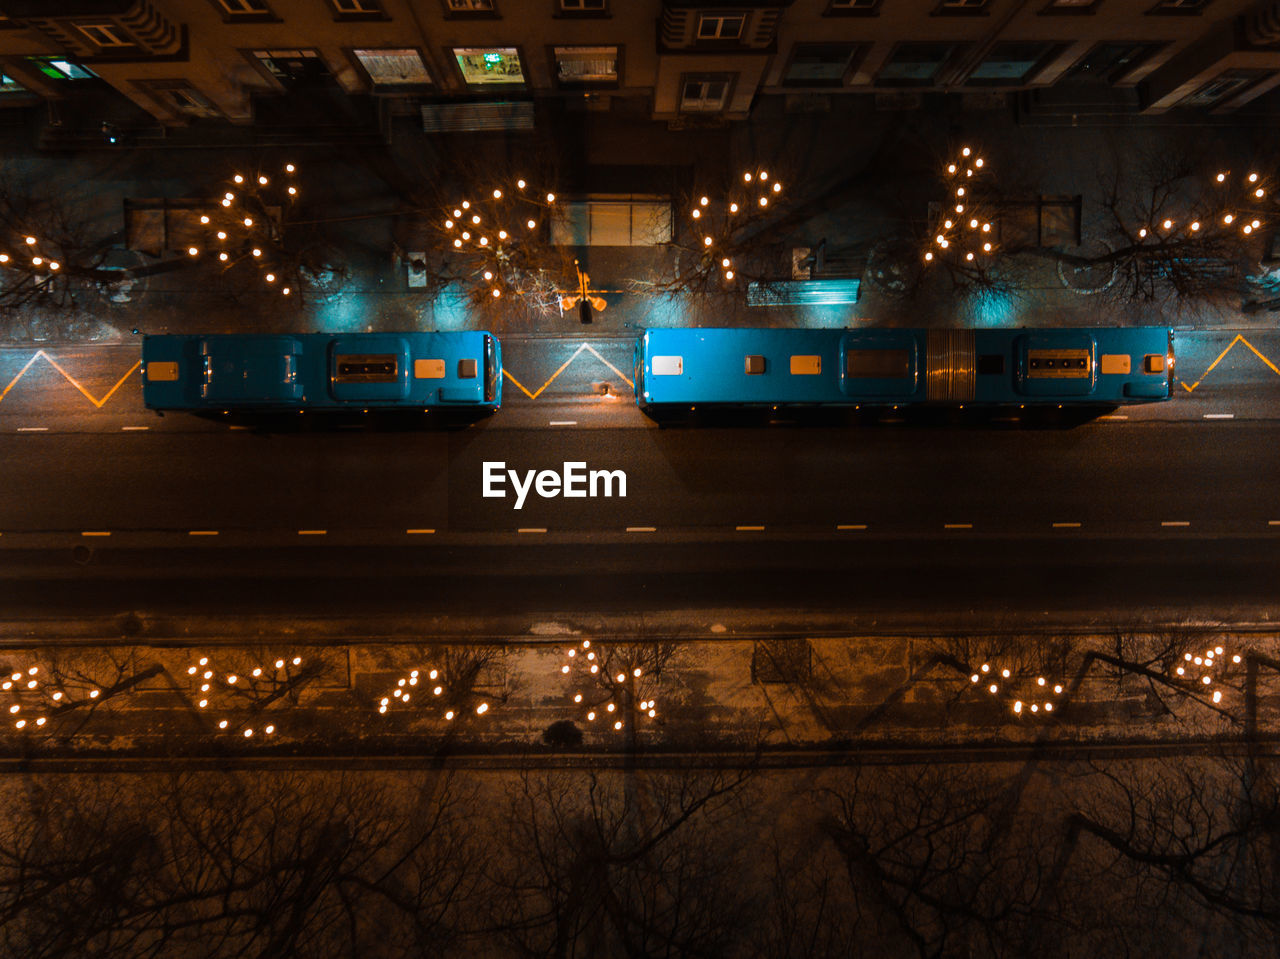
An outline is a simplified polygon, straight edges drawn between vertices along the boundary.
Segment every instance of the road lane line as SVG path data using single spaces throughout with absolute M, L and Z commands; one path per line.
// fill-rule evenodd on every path
M 1203 414 L 1203 419 L 1233 419 L 1235 414 L 1229 413 L 1212 413 L 1210 414 Z
M 519 533 L 546 533 L 548 529 L 544 528 L 520 528 L 516 531 Z
M 41 432 L 48 431 L 48 427 L 21 427 L 16 431 L 21 432 Z
M 766 528 L 763 526 L 745 526 L 741 525 L 735 527 L 736 531 L 762 531 Z
M 298 535 L 326 535 L 328 530 L 318 529 L 305 529 L 303 530 L 298 530 Z
M 122 431 L 147 431 L 151 428 L 148 426 L 121 426 Z
M 973 529 L 972 524 L 964 523 L 962 524 L 944 524 L 944 529 Z
M 215 536 L 219 535 L 219 531 L 213 530 L 191 530 L 187 535 L 194 536 Z
M 565 421 L 550 421 L 548 425 L 555 426 L 566 426 L 577 425 L 577 421 Z
M 1280 520 L 1270 520 L 1268 526 L 1280 526 Z
M 843 525 L 837 525 L 837 530 L 864 530 L 868 528 L 865 524 L 847 524 Z
M 1189 521 L 1161 521 L 1161 527 L 1188 527 L 1191 525 Z
M 627 527 L 626 532 L 656 532 L 656 527 Z
M 1127 420 L 1130 418 L 1126 415 L 1120 414 L 1111 414 L 1098 417 L 1101 420 Z
M 412 529 L 406 529 L 406 535 L 423 535 L 432 534 L 436 533 L 435 529 L 422 528 L 418 529 Z
M 112 535 L 110 531 L 82 531 L 81 535 L 85 537 L 108 537 Z
M 1056 522 L 1052 524 L 1053 528 L 1079 528 L 1082 524 L 1078 522 Z

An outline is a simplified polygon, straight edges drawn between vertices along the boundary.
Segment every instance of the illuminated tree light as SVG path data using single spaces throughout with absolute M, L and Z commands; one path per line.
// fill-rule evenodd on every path
M 1043 705 L 1046 712 L 1051 712 L 1053 709 L 1053 705 L 1051 702 L 1047 702 Z
M 295 168 L 294 164 L 290 163 L 285 166 L 285 171 L 291 173 L 295 172 Z
M 500 199 L 502 196 L 502 191 L 499 189 L 494 189 L 493 194 L 493 199 Z
M 291 292 L 291 288 L 287 286 L 282 288 L 282 294 L 288 296 Z
M 43 264 L 43 259 L 38 256 L 32 258 L 32 265 L 39 266 Z
M 1138 233 L 1139 238 L 1145 238 L 1147 234 L 1147 230 L 1145 228 L 1141 228 Z
M 982 232 L 990 232 L 990 227 L 991 227 L 990 223 L 984 223 L 982 227 Z
M 16 728 L 23 729 L 26 725 L 26 720 L 20 720 L 15 723 Z
M 235 194 L 231 192 L 224 193 L 224 198 L 228 201 L 235 201 Z
M 264 175 L 260 175 L 258 178 L 258 183 L 265 186 L 268 182 L 268 178 Z
M 1210 685 L 1212 681 L 1211 677 L 1206 675 L 1201 678 L 1202 684 L 1206 685 Z
M 34 245 L 37 243 L 37 239 L 33 236 L 28 236 L 24 238 L 27 245 Z
M 972 252 L 968 252 L 967 254 L 966 252 L 966 261 L 971 261 L 974 259 L 974 255 Z
M 522 179 L 517 180 L 517 188 L 523 190 L 526 186 L 526 181 Z
M 253 224 L 253 220 L 251 217 L 247 217 L 242 221 L 245 227 L 251 227 Z
M 950 174 L 954 174 L 957 168 L 955 164 L 949 164 L 946 171 Z
M 461 235 L 463 240 L 470 240 L 471 236 L 470 232 L 464 231 Z
M 1010 677 L 1010 670 L 1006 668 L 1001 670 L 1001 676 L 1006 679 Z
M 965 189 L 962 187 L 956 189 L 956 195 L 959 197 L 963 197 L 965 194 Z
M 477 706 L 476 711 L 477 715 L 484 715 L 488 710 L 490 706 L 486 703 L 482 703 Z
M 609 713 L 612 713 L 617 709 L 614 703 L 611 702 L 607 704 L 606 708 Z
M 253 257 L 260 257 L 262 254 L 262 250 L 256 247 L 251 250 Z
M 536 225 L 534 220 L 530 219 L 526 223 L 527 228 L 533 229 Z
M 218 231 L 216 235 L 219 240 L 224 240 L 228 237 L 225 231 Z
M 480 246 L 487 246 L 489 241 L 487 236 L 482 236 L 479 241 Z
M 0 263 L 5 263 L 9 261 L 9 256 L 6 254 L 0 253 Z
M 1222 695 L 1221 691 L 1215 691 L 1212 696 L 1212 700 L 1214 703 L 1218 703 L 1221 701 Z
M 995 684 L 991 684 L 989 687 L 989 693 L 995 694 L 998 690 L 998 686 Z
M 779 193 L 782 188 L 781 182 L 775 182 L 772 187 L 772 191 L 775 193 Z
M 228 254 L 225 252 L 221 252 L 219 255 L 219 260 L 223 262 L 228 261 Z
M 294 186 L 289 186 L 287 191 L 290 196 L 296 196 L 298 191 Z
M 9 711 L 11 714 L 15 714 L 19 712 L 21 707 L 17 704 L 13 704 L 15 705 L 10 706 Z
M 505 230 L 500 230 L 498 235 L 500 240 L 504 240 L 507 239 L 508 235 Z
M 594 711 L 589 711 L 587 715 L 587 721 L 594 721 L 596 715 Z
M 496 288 L 491 291 L 492 295 L 495 299 L 500 298 L 502 294 L 499 289 Z
M 1167 219 L 1163 221 L 1162 225 L 1165 230 L 1171 229 L 1173 225 L 1173 221 L 1171 219 Z
M 60 269 L 60 263 L 57 261 L 50 261 L 49 268 L 54 271 Z
M 564 674 L 568 674 L 570 671 L 570 666 L 566 665 L 561 667 L 561 672 Z
M 483 278 L 487 281 L 492 279 L 493 275 L 491 271 L 487 270 L 483 273 Z M 569 654 L 572 655 L 572 652 Z
M 767 181 L 769 176 L 767 171 L 761 171 L 758 178 L 762 181 Z
M 970 147 L 964 147 L 961 152 L 964 157 L 970 156 L 971 152 Z
M 302 661 L 302 658 L 297 656 L 292 659 L 292 664 L 296 666 L 301 665 Z
M 244 182 L 244 178 L 242 175 L 237 173 L 233 178 L 234 182 L 237 184 L 241 184 Z
M 752 174 L 748 172 L 744 172 L 743 179 L 745 183 L 750 183 L 752 179 Z
M 980 168 L 983 166 L 984 162 L 983 158 L 977 158 L 975 161 L 975 167 Z
M 614 728 L 616 730 L 621 730 L 623 725 L 622 721 L 615 721 Z
M 202 225 L 207 225 L 210 221 L 208 215 L 203 215 L 199 218 Z
M 656 710 L 650 708 L 647 714 L 650 718 L 656 718 Z
M 1241 658 L 1238 654 L 1232 656 L 1232 662 L 1237 664 L 1241 662 Z
M 731 270 L 725 272 L 725 280 L 733 280 L 735 273 Z
M 574 695 L 574 702 L 579 704 L 582 700 L 582 695 L 583 694 L 579 693 Z
M 924 260 L 927 262 L 931 262 L 933 258 L 933 254 L 931 251 L 927 251 L 924 255 Z
M 63 693 L 59 691 L 52 694 L 52 699 L 55 701 L 59 701 L 63 698 Z
M 462 245 L 462 239 L 455 239 L 453 242 L 455 248 L 460 248 Z
M 1199 221 L 1193 221 L 1190 225 L 1190 229 L 1193 233 L 1200 229 L 1200 225 Z
M 456 218 L 460 218 L 462 215 L 462 211 L 459 209 L 453 209 L 453 216 Z
M 253 734 L 253 730 L 250 728 L 246 728 L 243 732 L 244 738 L 250 738 Z
M 265 280 L 269 283 L 274 282 L 276 278 L 274 273 L 269 273 L 265 275 Z
M 739 209 L 739 205 L 735 202 L 731 203 L 729 209 L 730 213 L 737 213 Z
M 1013 711 L 1020 714 L 1022 710 L 1022 701 L 1015 701 L 1013 707 Z
M 695 207 L 691 214 L 692 218 L 697 219 L 701 218 L 701 211 Z
M 220 729 L 225 729 L 228 725 L 228 721 L 224 719 L 219 722 L 218 727 Z
M 638 667 L 633 669 L 633 676 L 638 679 L 642 674 L 642 670 Z
M 987 242 L 983 244 L 983 252 L 990 252 L 992 248 L 991 243 Z
M 463 210 L 464 209 L 469 209 L 470 205 L 469 201 L 464 200 L 461 205 Z
M 92 700 L 98 698 L 100 694 L 100 690 L 94 689 L 89 692 L 89 696 Z
M 555 199 L 555 193 L 548 193 L 546 196 L 546 202 L 550 204 L 550 203 L 554 203 Z
M 36 726 L 43 726 L 48 720 L 44 717 L 39 717 L 36 721 Z
M 1232 223 L 1234 218 L 1232 214 L 1226 214 L 1223 218 L 1223 222 L 1228 225 Z
M 471 218 L 471 222 L 477 226 L 481 221 L 480 215 L 473 215 Z
M 1254 229 L 1258 229 L 1260 225 L 1260 221 L 1256 219 L 1252 221 L 1251 225 Z
M 1216 177 L 1217 182 L 1221 183 L 1225 181 L 1225 173 L 1218 173 Z
M 703 241 L 705 246 L 710 247 L 713 241 L 711 236 L 705 236 Z
M 1180 666 L 1175 669 L 1176 675 L 1181 676 L 1185 674 L 1185 669 Z
M 445 719 L 450 721 L 454 719 L 456 713 L 452 710 L 448 710 L 445 714 Z
M 1258 173 L 1250 173 L 1247 180 L 1251 183 L 1257 182 L 1258 178 Z
M 198 708 L 203 708 L 207 707 L 208 703 L 208 699 L 201 699 L 198 703 Z
M 768 198 L 763 196 L 759 198 L 759 205 L 762 207 L 767 207 L 768 203 Z

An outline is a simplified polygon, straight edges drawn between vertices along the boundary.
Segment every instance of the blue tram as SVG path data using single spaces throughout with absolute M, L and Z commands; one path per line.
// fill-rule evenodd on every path
M 247 335 L 147 335 L 143 342 L 143 394 L 145 406 L 153 410 L 268 412 L 296 411 L 469 409 L 494 413 L 501 404 L 501 354 L 497 338 L 483 331 L 327 334 Z
M 677 408 L 795 405 L 1078 405 L 1105 406 L 1166 400 L 1170 397 L 1174 361 L 1171 330 L 1163 327 L 976 330 L 879 329 L 845 330 L 779 329 L 648 329 L 638 340 L 635 357 L 635 396 L 640 408 L 654 412 Z

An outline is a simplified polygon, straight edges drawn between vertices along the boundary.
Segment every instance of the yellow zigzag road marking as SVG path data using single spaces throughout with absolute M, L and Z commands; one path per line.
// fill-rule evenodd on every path
M 583 343 L 552 375 L 537 391 L 531 392 L 504 367 L 504 376 L 508 379 L 528 397 L 532 400 L 537 398 L 577 357 L 585 351 L 589 352 L 612 371 L 630 387 L 634 386 L 633 381 L 607 360 L 595 349 L 589 343 Z
M 96 399 L 73 377 L 49 355 L 43 349 L 39 349 L 4 389 L 0 394 L 0 402 L 4 399 L 10 391 L 27 372 L 37 359 L 43 358 L 95 406 L 100 409 L 134 372 L 140 368 L 141 360 L 137 361 L 129 370 L 107 393 L 101 400 Z
M 1237 335 L 1209 366 L 1202 375 L 1194 384 L 1188 385 L 1184 382 L 1183 387 L 1189 392 L 1193 392 L 1208 375 L 1237 343 L 1241 342 L 1269 367 L 1272 371 L 1280 375 L 1280 369 L 1240 334 Z

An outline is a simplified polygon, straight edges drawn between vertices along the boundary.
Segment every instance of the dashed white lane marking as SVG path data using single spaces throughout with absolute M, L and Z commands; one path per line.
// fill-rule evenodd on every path
M 1203 414 L 1203 419 L 1233 419 L 1235 414 L 1229 413 L 1211 413 L 1209 414 Z
M 1161 521 L 1161 527 L 1188 527 L 1191 525 L 1189 521 Z
M 1127 420 L 1129 419 L 1128 415 L 1120 414 L 1111 414 L 1098 417 L 1101 420 Z
M 944 524 L 944 529 L 973 529 L 972 524 L 966 523 L 962 523 L 958 524 Z
M 213 530 L 191 530 L 187 535 L 194 536 L 215 536 L 219 535 L 219 531 Z
M 123 431 L 147 431 L 151 428 L 148 426 L 124 426 L 120 428 Z
M 656 527 L 627 527 L 626 532 L 656 532 Z
M 766 528 L 763 526 L 754 526 L 740 525 L 735 527 L 736 531 L 762 531 Z
M 559 421 L 550 421 L 548 425 L 555 426 L 568 426 L 577 425 L 577 421 L 566 421 L 563 420 Z
M 1078 522 L 1056 522 L 1052 524 L 1053 528 L 1079 528 L 1082 524 Z
M 302 536 L 305 535 L 326 535 L 328 530 L 320 529 L 305 529 L 303 530 L 298 530 L 298 535 Z
M 16 431 L 21 432 L 43 432 L 48 431 L 48 427 L 21 427 Z
M 406 535 L 426 535 L 436 533 L 435 529 L 422 528 L 418 529 L 412 529 L 406 529 Z
M 1270 520 L 1268 526 L 1280 526 L 1280 520 Z
M 520 528 L 516 531 L 519 533 L 547 533 L 547 528 Z
M 81 535 L 85 537 L 108 537 L 112 535 L 110 531 L 82 531 Z
M 845 530 L 864 530 L 868 528 L 865 524 L 847 524 L 843 525 L 837 525 L 836 529 L 842 531 Z

